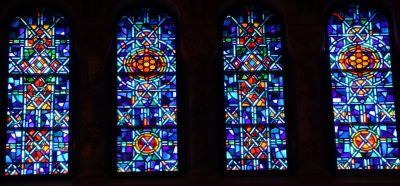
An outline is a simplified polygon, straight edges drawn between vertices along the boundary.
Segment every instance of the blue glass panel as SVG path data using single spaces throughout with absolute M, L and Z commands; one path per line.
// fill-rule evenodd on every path
M 328 23 L 328 37 L 332 87 L 332 95 L 337 157 L 337 169 L 399 169 L 400 165 L 397 134 L 396 129 L 395 109 L 392 76 L 388 21 L 380 11 L 356 4 L 351 4 L 334 11 Z
M 253 7 L 247 7 L 227 16 L 223 24 L 223 42 L 225 109 L 226 145 L 226 170 L 283 170 L 287 169 L 287 161 L 285 119 L 283 86 L 282 65 L 282 39 L 281 26 L 274 15 L 259 8 Z
M 177 113 L 176 64 L 175 26 L 170 16 L 149 8 L 135 10 L 132 15 L 127 16 L 123 16 L 119 22 L 117 37 L 117 72 L 118 76 L 117 99 L 117 111 L 119 135 L 117 139 L 117 172 L 147 172 L 178 171 Z
M 5 175 L 64 174 L 68 174 L 69 140 L 69 76 L 70 50 L 69 29 L 68 24 L 64 17 L 46 9 L 39 9 L 23 16 L 17 17 L 12 21 L 9 38 L 8 99 L 7 117 L 6 158 Z

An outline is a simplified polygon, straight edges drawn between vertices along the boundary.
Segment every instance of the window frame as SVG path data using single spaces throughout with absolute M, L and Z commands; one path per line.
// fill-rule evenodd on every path
M 8 13 L 3 27 L 0 27 L 3 31 L 1 36 L 0 49 L 4 55 L 0 55 L 1 66 L 0 83 L 0 101 L 3 103 L 8 103 L 7 94 L 8 96 L 8 79 L 11 75 L 8 73 L 9 41 L 11 30 L 11 23 L 18 17 L 28 16 L 39 9 L 45 9 L 55 14 L 58 14 L 65 18 L 68 27 L 70 31 L 69 35 L 70 47 L 70 51 L 69 74 L 65 76 L 70 81 L 69 88 L 69 116 L 70 118 L 68 124 L 69 139 L 68 144 L 68 174 L 37 174 L 10 176 L 12 175 L 7 176 L 4 174 L 5 160 L 6 131 L 7 111 L 8 104 L 4 104 L 0 105 L 0 119 L 5 123 L 0 126 L 0 139 L 1 148 L 0 159 L 0 165 L 2 168 L 2 172 L 0 176 L 0 181 L 10 182 L 23 182 L 31 180 L 33 181 L 46 179 L 47 180 L 72 180 L 80 171 L 80 160 L 78 152 L 80 148 L 79 141 L 80 115 L 80 108 L 78 104 L 80 97 L 78 93 L 81 86 L 79 79 L 81 72 L 76 49 L 75 21 L 69 12 L 69 8 L 62 2 L 49 2 L 21 3 L 17 2 Z
M 217 22 L 218 40 L 218 47 L 217 54 L 218 60 L 214 63 L 216 78 L 217 101 L 217 119 L 216 121 L 218 134 L 224 134 L 219 137 L 218 147 L 219 161 L 218 169 L 225 177 L 286 177 L 294 174 L 297 167 L 298 158 L 292 155 L 297 152 L 294 139 L 297 139 L 297 126 L 295 126 L 295 104 L 293 104 L 295 99 L 295 86 L 292 76 L 294 72 L 292 68 L 292 62 L 288 51 L 287 30 L 287 23 L 284 14 L 276 10 L 279 8 L 269 3 L 263 3 L 259 2 L 251 3 L 241 2 L 230 5 L 220 14 Z M 263 170 L 240 170 L 230 171 L 226 170 L 227 159 L 226 156 L 226 134 L 225 111 L 225 101 L 224 78 L 225 72 L 223 67 L 224 61 L 223 56 L 223 46 L 224 48 L 223 38 L 224 22 L 227 16 L 243 9 L 247 7 L 257 7 L 274 16 L 281 27 L 282 59 L 282 71 L 280 71 L 282 75 L 283 81 L 284 106 L 285 118 L 286 145 L 287 155 L 287 165 L 289 167 L 285 170 L 271 170 L 267 169 Z
M 105 134 L 107 136 L 112 136 L 110 140 L 106 140 L 105 160 L 110 160 L 105 166 L 107 174 L 114 178 L 152 178 L 156 177 L 161 178 L 171 178 L 184 176 L 188 171 L 188 161 L 189 153 L 187 149 L 188 142 L 184 141 L 188 139 L 187 128 L 188 121 L 186 116 L 188 112 L 185 111 L 188 107 L 186 102 L 187 98 L 183 98 L 187 91 L 185 87 L 188 81 L 183 78 L 185 76 L 184 61 L 182 60 L 181 47 L 181 37 L 179 20 L 177 14 L 167 6 L 161 5 L 150 2 L 133 3 L 117 9 L 112 21 L 112 36 L 110 57 L 107 61 L 105 73 L 104 77 L 112 76 L 112 78 L 107 78 L 105 81 L 105 97 L 108 98 L 105 102 L 105 113 L 112 113 L 106 116 L 105 123 L 107 123 Z M 117 82 L 117 42 L 118 24 L 122 17 L 132 15 L 134 12 L 144 8 L 148 8 L 169 16 L 174 24 L 175 28 L 176 71 L 175 73 L 176 77 L 177 111 L 177 124 L 178 158 L 178 171 L 138 172 L 117 172 L 118 167 L 117 166 L 117 138 L 119 135 L 119 129 L 117 125 L 117 87 L 118 83 Z
M 393 84 L 393 91 L 397 134 L 398 143 L 398 147 L 400 151 L 400 138 L 399 134 L 400 120 L 400 79 L 400 69 L 399 55 L 395 52 L 398 48 L 395 37 L 396 33 L 393 26 L 394 20 L 392 9 L 384 8 L 391 5 L 385 5 L 385 2 L 375 2 L 371 0 L 364 1 L 360 0 L 350 0 L 345 2 L 341 1 L 337 1 L 329 5 L 323 19 L 324 22 L 323 35 L 322 57 L 319 63 L 318 69 L 320 69 L 320 88 L 321 94 L 319 100 L 320 107 L 322 111 L 319 123 L 323 125 L 323 134 L 328 138 L 327 149 L 327 163 L 329 171 L 330 172 L 339 177 L 362 177 L 366 176 L 371 177 L 395 177 L 400 176 L 400 171 L 393 169 L 373 169 L 369 170 L 365 169 L 357 169 L 341 170 L 337 169 L 337 151 L 335 139 L 336 139 L 335 124 L 333 116 L 332 87 L 331 73 L 329 53 L 329 40 L 328 31 L 329 21 L 332 16 L 332 13 L 337 10 L 346 8 L 349 4 L 357 4 L 366 8 L 375 10 L 383 15 L 388 22 L 389 36 L 389 43 L 391 59 L 391 68 Z

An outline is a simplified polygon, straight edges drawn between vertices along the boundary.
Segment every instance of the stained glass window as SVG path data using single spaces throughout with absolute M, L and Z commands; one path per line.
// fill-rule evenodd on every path
M 176 57 L 175 26 L 171 17 L 166 14 L 154 9 L 146 8 L 135 10 L 131 15 L 123 16 L 119 21 L 117 37 L 117 125 L 119 133 L 117 139 L 117 172 L 149 172 L 178 171 L 178 157 L 177 120 Z
M 6 136 L 5 175 L 23 175 L 64 174 L 68 173 L 69 141 L 69 74 L 70 52 L 69 28 L 66 20 L 63 16 L 46 9 L 38 9 L 23 16 L 16 17 L 12 22 L 9 36 L 8 99 Z
M 282 61 L 282 28 L 275 15 L 256 7 L 247 7 L 228 15 L 223 23 L 223 53 L 225 104 L 226 153 L 226 170 L 283 170 L 287 169 L 287 157 L 284 103 Z
M 329 53 L 331 73 L 333 110 L 337 161 L 337 169 L 399 169 L 400 165 L 395 113 L 393 82 L 392 76 L 388 19 L 381 12 L 358 4 L 351 4 L 333 12 L 328 25 Z

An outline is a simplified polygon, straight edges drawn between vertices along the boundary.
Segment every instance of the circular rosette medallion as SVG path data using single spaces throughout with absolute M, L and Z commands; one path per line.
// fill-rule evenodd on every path
M 123 64 L 124 68 L 126 72 L 132 72 L 137 74 L 137 77 L 142 78 L 148 80 L 155 77 L 161 73 L 166 71 L 167 66 L 167 62 L 165 57 L 161 51 L 155 48 L 140 48 L 140 49 L 133 51 L 124 59 Z
M 367 130 L 360 130 L 359 132 L 355 133 L 352 137 L 352 146 L 356 149 L 363 152 L 367 152 L 377 148 L 379 145 L 379 137 L 374 132 Z
M 344 47 L 339 53 L 339 68 L 352 75 L 358 77 L 364 77 L 371 78 L 375 73 L 375 69 L 379 69 L 382 65 L 381 56 L 379 52 L 375 49 L 364 46 L 358 45 L 354 45 L 356 46 Z
M 144 132 L 137 136 L 134 141 L 135 143 L 135 151 L 140 154 L 145 154 L 149 155 L 159 150 L 160 146 L 160 139 L 156 134 L 149 132 Z

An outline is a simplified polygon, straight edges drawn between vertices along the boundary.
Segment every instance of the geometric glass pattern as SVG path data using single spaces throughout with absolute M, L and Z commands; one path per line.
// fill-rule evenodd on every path
M 223 31 L 222 35 L 223 43 L 224 83 L 225 107 L 226 155 L 226 170 L 287 170 L 286 129 L 284 105 L 282 61 L 282 28 L 276 16 L 267 11 L 254 7 L 246 7 L 228 15 L 223 23 Z
M 177 113 L 176 86 L 176 53 L 175 26 L 171 17 L 157 10 L 148 8 L 141 8 L 128 15 L 121 18 L 117 29 L 117 126 L 118 130 L 117 143 L 117 172 L 153 172 L 178 171 Z
M 359 4 L 350 4 L 333 12 L 328 24 L 328 36 L 333 108 L 337 162 L 337 169 L 399 169 L 400 165 L 397 133 L 396 128 L 393 82 L 392 77 L 389 32 L 389 24 L 383 13 Z
M 15 18 L 11 24 L 9 38 L 8 94 L 6 147 L 5 162 L 5 175 L 33 175 L 68 174 L 69 140 L 69 87 L 70 32 L 67 21 L 63 16 L 46 9 L 36 9 L 36 10 Z

